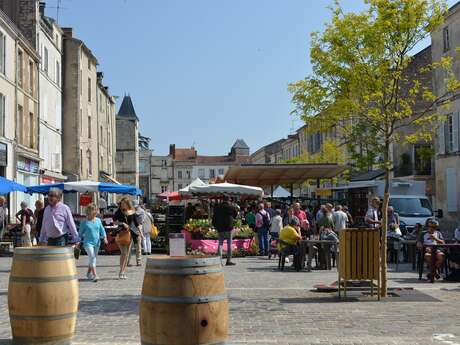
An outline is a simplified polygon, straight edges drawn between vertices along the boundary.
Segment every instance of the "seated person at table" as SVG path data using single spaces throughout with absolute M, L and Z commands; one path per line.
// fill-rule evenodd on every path
M 298 252 L 298 243 L 301 239 L 300 230 L 300 220 L 294 216 L 289 220 L 289 224 L 284 227 L 280 232 L 279 237 L 279 242 L 280 250 L 282 250 L 287 254 L 293 254 Z
M 450 271 L 449 275 L 444 279 L 450 281 L 460 282 L 460 248 L 451 248 L 448 255 L 449 261 L 449 265 Z M 457 228 L 454 233 L 454 240 L 456 244 L 460 244 L 460 228 Z
M 431 219 L 427 222 L 428 230 L 423 236 L 423 244 L 426 245 L 444 244 L 444 240 L 441 231 L 437 230 L 439 223 L 435 220 Z M 440 278 L 439 269 L 442 265 L 444 261 L 444 253 L 439 249 L 435 249 L 435 252 L 433 252 L 432 248 L 429 247 L 425 249 L 425 261 L 431 269 L 432 259 L 432 255 L 436 255 L 435 268 L 435 278 L 438 279 Z M 432 275 L 428 274 L 427 276 L 429 280 Z

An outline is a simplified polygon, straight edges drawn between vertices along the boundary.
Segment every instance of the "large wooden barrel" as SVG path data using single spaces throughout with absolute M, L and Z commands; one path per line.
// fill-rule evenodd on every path
M 74 333 L 78 308 L 78 281 L 76 268 L 72 247 L 32 247 L 30 248 L 15 248 L 8 288 L 8 305 L 13 338 L 13 344 L 39 344 L 54 345 L 69 344 Z
M 140 332 L 142 345 L 175 345 L 224 344 L 228 336 L 228 300 L 225 288 L 220 257 L 198 258 L 191 257 L 177 258 L 165 256 L 148 257 L 145 273 L 140 304 Z

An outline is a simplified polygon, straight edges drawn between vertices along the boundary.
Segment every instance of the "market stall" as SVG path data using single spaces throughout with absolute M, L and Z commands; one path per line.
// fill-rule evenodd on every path
M 189 219 L 183 230 L 189 250 L 192 254 L 197 252 L 208 254 L 216 254 L 218 250 L 218 234 L 209 219 Z M 201 185 L 190 186 L 187 191 L 195 198 L 208 201 L 211 200 L 218 200 L 224 197 L 230 197 L 234 199 L 258 199 L 263 197 L 263 192 L 262 188 L 249 186 L 226 183 L 217 183 L 219 184 Z M 233 232 L 232 249 L 235 255 L 240 256 L 251 255 L 255 254 L 257 250 L 254 239 L 255 233 L 248 225 L 244 225 L 241 219 L 236 219 Z M 222 251 L 226 251 L 225 245 Z

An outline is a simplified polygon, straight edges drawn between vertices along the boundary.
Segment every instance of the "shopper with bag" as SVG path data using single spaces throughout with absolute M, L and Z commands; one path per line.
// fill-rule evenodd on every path
M 32 245 L 31 230 L 31 226 L 33 219 L 34 216 L 32 210 L 28 208 L 28 206 L 26 202 L 21 202 L 20 206 L 21 210 L 16 213 L 16 219 L 20 222 L 22 229 L 22 234 L 21 238 L 22 246 L 25 247 L 31 247 Z
M 89 204 L 86 209 L 86 215 L 87 219 L 80 223 L 80 227 L 79 234 L 83 248 L 84 248 L 88 256 L 88 267 L 86 277 L 96 283 L 99 278 L 96 271 L 96 260 L 102 240 L 107 246 L 107 240 L 105 230 L 100 219 L 96 217 L 97 213 L 97 208 L 95 204 Z
M 151 242 L 152 238 L 153 224 L 153 217 L 150 212 L 146 209 L 144 205 L 141 205 L 141 209 L 143 210 L 144 214 L 142 222 L 143 231 L 144 237 L 143 242 L 143 246 L 144 254 L 147 255 L 151 255 L 151 250 L 152 244 Z
M 140 242 L 143 238 L 143 232 L 142 225 L 138 220 L 135 209 L 130 198 L 125 197 L 120 200 L 119 207 L 114 216 L 114 220 L 118 226 L 116 233 L 116 242 L 120 249 L 120 264 L 119 279 L 127 279 L 125 271 L 127 266 L 132 243 L 133 241 L 136 246 L 136 256 L 138 259 L 138 263 L 140 266 Z

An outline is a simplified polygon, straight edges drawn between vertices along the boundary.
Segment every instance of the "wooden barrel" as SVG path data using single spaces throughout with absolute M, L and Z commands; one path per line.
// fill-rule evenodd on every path
M 78 308 L 78 281 L 76 268 L 72 247 L 31 247 L 29 248 L 15 248 L 8 288 L 8 306 L 13 338 L 13 344 L 39 344 L 54 345 L 69 344 L 74 333 Z
M 148 257 L 144 278 L 140 306 L 140 332 L 142 345 L 177 345 L 224 344 L 228 336 L 228 324 L 229 320 L 228 307 L 228 300 L 225 288 L 220 257 L 198 258 L 190 257 L 176 258 L 165 256 Z

